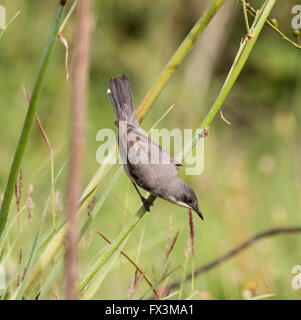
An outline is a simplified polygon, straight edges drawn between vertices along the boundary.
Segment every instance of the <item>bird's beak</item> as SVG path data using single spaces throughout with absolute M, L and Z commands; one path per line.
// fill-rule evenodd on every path
M 192 208 L 198 215 L 202 220 L 204 220 L 203 216 L 201 212 L 198 207 L 196 208 Z

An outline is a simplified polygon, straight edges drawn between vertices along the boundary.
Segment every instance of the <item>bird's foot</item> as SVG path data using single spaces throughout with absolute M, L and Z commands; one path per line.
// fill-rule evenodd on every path
M 146 211 L 150 211 L 150 206 L 151 206 L 154 204 L 150 202 L 146 199 L 147 198 L 141 197 L 141 199 L 146 210 Z

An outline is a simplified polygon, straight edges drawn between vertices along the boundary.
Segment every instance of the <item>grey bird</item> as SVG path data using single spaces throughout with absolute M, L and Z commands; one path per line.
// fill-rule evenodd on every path
M 136 113 L 134 106 L 130 82 L 127 76 L 121 75 L 110 79 L 107 93 L 118 120 L 114 122 L 118 127 L 118 137 L 119 151 L 125 171 L 135 187 L 147 211 L 149 211 L 152 204 L 145 198 L 141 194 L 137 186 L 142 188 L 154 195 L 183 207 L 187 207 L 193 209 L 202 220 L 203 216 L 198 205 L 198 201 L 194 191 L 184 182 L 178 176 L 178 167 L 183 165 L 171 158 L 169 153 L 163 149 L 145 134 L 145 132 L 141 129 L 137 120 Z

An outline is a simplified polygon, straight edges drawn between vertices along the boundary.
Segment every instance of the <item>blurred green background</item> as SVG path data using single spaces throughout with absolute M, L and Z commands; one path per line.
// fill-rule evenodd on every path
M 195 268 L 216 258 L 256 233 L 275 227 L 300 225 L 301 183 L 301 149 L 300 136 L 301 114 L 301 51 L 292 46 L 269 28 L 265 27 L 238 80 L 222 107 L 223 114 L 233 125 L 228 125 L 217 114 L 209 129 L 209 135 L 205 141 L 205 170 L 201 176 L 184 176 L 184 170 L 180 169 L 181 175 L 196 192 L 205 220 L 201 222 L 195 214 Z M 177 0 L 154 1 L 122 0 L 93 1 L 93 28 L 84 174 L 84 188 L 97 170 L 96 151 L 100 143 L 95 140 L 97 131 L 103 128 L 113 128 L 114 113 L 106 95 L 108 78 L 125 72 L 131 80 L 136 108 L 159 75 L 165 64 L 203 11 L 209 1 Z M 142 127 L 147 131 L 174 101 L 177 105 L 160 124 L 160 128 L 197 128 L 217 96 L 225 79 L 245 32 L 242 8 L 238 1 L 228 0 L 200 38 L 194 48 L 169 82 L 143 123 Z M 4 191 L 10 166 L 26 113 L 27 104 L 23 92 L 23 86 L 31 92 L 41 56 L 48 37 L 58 1 L 9 0 L 0 2 L 6 8 L 8 21 L 19 9 L 21 13 L 11 24 L 0 39 L 0 197 Z M 202 291 L 193 298 L 236 299 L 273 293 L 277 299 L 301 299 L 301 290 L 292 289 L 292 267 L 301 263 L 301 235 L 281 235 L 259 242 L 229 261 L 196 278 L 194 288 Z M 173 235 L 180 226 L 180 234 L 170 258 L 170 270 L 184 263 L 186 243 L 189 237 L 188 211 L 159 199 L 135 229 L 123 249 L 134 258 L 139 254 L 139 264 L 152 279 L 154 269 L 158 279 L 162 274 L 165 256 L 165 248 L 170 216 L 173 215 Z M 58 42 L 47 75 L 39 102 L 38 113 L 55 152 L 55 169 L 57 173 L 70 153 L 70 83 L 66 81 L 64 62 L 66 49 Z M 123 171 L 80 247 L 80 269 L 83 273 L 105 243 L 91 228 L 97 228 L 112 240 L 135 212 L 141 201 Z M 29 184 L 33 184 L 34 216 L 34 228 L 38 222 L 50 189 L 50 168 L 49 153 L 35 124 L 23 162 L 23 186 L 22 205 L 26 204 Z M 125 299 L 134 268 L 120 256 L 95 296 L 100 299 Z M 291 7 L 299 1 L 278 1 L 272 13 L 278 19 L 279 29 L 292 38 Z M 58 191 L 59 207 L 58 217 L 66 214 L 66 189 L 68 173 L 66 168 L 54 188 Z M 23 251 L 27 253 L 32 244 L 30 227 L 26 211 L 21 218 Z M 74 14 L 63 32 L 72 53 L 76 19 Z M 97 194 L 97 200 L 101 197 L 104 188 L 118 168 L 116 164 Z M 183 267 L 170 275 L 169 284 L 183 277 Z M 11 253 L 9 269 L 15 270 L 18 258 L 18 251 Z M 143 280 L 133 296 L 137 298 L 148 289 Z M 183 297 L 190 297 L 192 287 L 188 281 L 184 288 Z M 60 298 L 64 297 L 62 284 L 55 293 Z M 9 220 L 17 211 L 14 203 L 11 208 Z M 262 1 L 249 1 L 257 9 Z M 51 224 L 50 211 L 44 228 Z M 187 273 L 192 271 L 190 257 Z

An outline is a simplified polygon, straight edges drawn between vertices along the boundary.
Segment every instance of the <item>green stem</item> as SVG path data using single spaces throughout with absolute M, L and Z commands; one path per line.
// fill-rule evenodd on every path
M 276 1 L 277 0 L 266 0 L 263 4 L 257 19 L 252 26 L 250 31 L 253 35 L 253 39 L 245 39 L 241 44 L 233 64 L 225 82 L 216 100 L 212 106 L 201 124 L 198 129 L 203 130 L 209 125 L 220 108 L 225 99 L 233 86 L 239 75 L 248 58 L 263 27 L 268 16 Z M 195 135 L 191 143 L 185 145 L 181 154 L 179 161 L 185 158 L 185 157 L 195 145 L 199 139 L 197 135 Z
M 206 116 L 199 128 L 206 128 L 211 122 L 231 89 L 251 52 L 267 18 L 274 5 L 277 0 L 266 0 L 263 5 L 258 15 L 258 19 L 254 22 L 251 31 L 254 36 L 252 39 L 245 39 L 240 48 L 235 59 L 232 67 L 217 99 Z M 107 249 L 97 262 L 93 265 L 79 285 L 78 290 L 81 291 L 88 283 L 109 258 L 113 255 L 121 244 L 126 239 L 137 224 L 142 218 L 146 212 L 144 206 L 141 206 L 130 222 L 128 224 L 120 233 L 117 237 Z M 189 143 L 185 146 L 182 155 L 185 156 L 190 151 L 197 141 L 195 137 L 193 144 Z M 146 199 L 151 202 L 155 201 L 156 197 L 151 195 Z
M 250 35 L 250 30 L 249 25 L 247 12 L 245 0 L 242 0 L 243 6 L 243 10 L 244 16 L 246 27 L 247 35 Z
M 266 22 L 267 25 L 271 28 L 277 33 L 281 36 L 282 39 L 288 41 L 290 44 L 299 49 L 301 49 L 301 43 L 296 43 L 293 41 L 282 32 L 281 32 L 277 26 L 273 25 L 273 23 L 267 19 Z M 249 3 L 246 3 L 247 12 L 251 15 L 251 16 L 256 17 L 256 11 L 255 9 L 251 7 Z M 242 3 L 243 0 L 238 0 Z
M 204 30 L 225 1 L 226 0 L 216 0 L 212 1 L 208 8 L 207 8 L 186 37 L 165 66 L 158 79 L 148 92 L 137 110 L 138 121 L 141 122 L 142 121 L 165 86 L 170 78 L 177 69 L 182 62 L 190 51 L 200 35 Z
M 27 113 L 23 128 L 14 157 L 10 171 L 8 180 L 3 200 L 2 207 L 0 213 L 0 236 L 5 226 L 5 225 L 14 191 L 14 189 L 18 175 L 19 170 L 31 129 L 33 125 L 36 110 L 38 102 L 39 95 L 41 90 L 42 83 L 44 79 L 49 62 L 51 54 L 53 50 L 58 34 L 61 19 L 63 15 L 65 2 L 60 1 L 57 10 L 54 22 L 48 42 L 41 60 L 40 67 L 36 78 L 35 83 Z
M 59 33 L 61 33 L 62 32 L 74 11 L 77 5 L 78 1 L 79 0 L 74 0 L 74 1 L 71 7 L 65 16 L 65 17 L 59 29 Z

